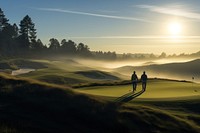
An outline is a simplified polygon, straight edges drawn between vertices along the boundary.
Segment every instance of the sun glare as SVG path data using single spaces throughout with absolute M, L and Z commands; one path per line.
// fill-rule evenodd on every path
M 174 36 L 176 36 L 180 34 L 182 29 L 182 27 L 180 23 L 176 22 L 173 22 L 169 24 L 168 27 L 169 33 Z

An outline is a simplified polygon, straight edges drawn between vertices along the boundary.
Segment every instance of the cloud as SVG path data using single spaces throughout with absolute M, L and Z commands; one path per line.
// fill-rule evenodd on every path
M 184 11 L 179 9 L 171 8 L 162 7 L 151 5 L 137 5 L 137 7 L 150 10 L 150 11 L 159 13 L 164 14 L 172 15 L 177 16 L 179 16 L 187 18 L 200 20 L 200 13 L 198 13 L 190 11 Z
M 67 13 L 81 15 L 91 16 L 98 17 L 106 18 L 115 19 L 125 20 L 136 21 L 146 22 L 150 23 L 152 22 L 144 19 L 132 17 L 116 16 L 111 15 L 99 14 L 93 13 L 83 12 L 68 10 L 59 9 L 51 8 L 35 8 L 35 9 L 43 11 L 59 12 L 63 13 Z

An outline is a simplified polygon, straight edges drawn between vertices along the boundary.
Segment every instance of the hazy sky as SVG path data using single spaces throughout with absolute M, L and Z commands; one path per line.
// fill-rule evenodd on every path
M 0 0 L 0 7 L 4 12 L 10 23 L 15 23 L 19 24 L 23 17 L 28 14 L 36 25 L 38 38 L 42 40 L 44 44 L 48 44 L 48 40 L 51 38 L 56 38 L 60 41 L 62 39 L 71 39 L 77 43 L 82 42 L 88 45 L 92 50 L 115 51 L 119 53 L 153 53 L 160 54 L 161 52 L 165 52 L 169 54 L 192 53 L 200 50 L 200 7 L 199 9 L 200 0 Z M 171 32 L 170 30 L 170 26 L 168 25 L 175 23 L 179 26 L 174 26 Z

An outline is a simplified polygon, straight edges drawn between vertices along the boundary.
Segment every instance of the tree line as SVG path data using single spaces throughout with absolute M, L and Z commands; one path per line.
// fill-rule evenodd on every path
M 197 51 L 199 52 L 188 54 L 183 53 L 179 54 L 174 54 L 168 55 L 164 52 L 163 51 L 160 55 L 156 55 L 152 53 L 150 54 L 141 54 L 137 53 L 139 54 L 135 53 L 136 54 L 128 53 L 124 53 L 117 57 L 118 60 L 140 60 L 145 59 L 143 60 L 151 59 L 149 60 L 157 59 L 172 58 L 199 58 L 200 56 L 200 51 Z
M 53 38 L 49 39 L 49 44 L 45 45 L 43 44 L 41 40 L 37 38 L 37 31 L 34 23 L 29 15 L 26 15 L 20 22 L 18 26 L 16 23 L 12 24 L 9 23 L 9 19 L 7 19 L 4 13 L 0 7 L 0 56 L 24 56 L 39 55 L 37 56 L 46 55 L 65 55 L 76 56 L 92 58 L 103 59 L 116 59 L 116 53 L 114 52 L 90 51 L 90 48 L 86 45 L 82 43 L 77 44 L 71 40 L 62 39 L 60 43 L 56 38 Z
M 7 19 L 4 13 L 0 7 L 0 57 L 17 56 L 37 56 L 39 57 L 44 56 L 63 55 L 77 57 L 75 56 L 86 58 L 90 58 L 106 60 L 114 60 L 118 59 L 121 60 L 144 59 L 151 59 L 164 58 L 173 57 L 171 58 L 180 57 L 200 57 L 200 52 L 194 53 L 189 55 L 183 53 L 179 55 L 174 54 L 172 55 L 167 55 L 167 54 L 163 52 L 159 55 L 154 55 L 153 53 L 149 54 L 137 54 L 125 53 L 121 55 L 109 51 L 108 52 L 98 51 L 91 51 L 87 44 L 80 43 L 76 44 L 74 41 L 70 40 L 62 39 L 60 43 L 56 38 L 53 38 L 49 39 L 49 43 L 46 45 L 43 44 L 41 40 L 37 37 L 37 31 L 34 23 L 29 15 L 26 15 L 20 22 L 18 26 L 16 23 L 12 24 L 9 23 L 9 19 Z

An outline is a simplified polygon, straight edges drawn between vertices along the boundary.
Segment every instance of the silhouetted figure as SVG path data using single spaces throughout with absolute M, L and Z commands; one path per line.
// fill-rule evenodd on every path
M 131 79 L 133 87 L 133 92 L 136 90 L 137 86 L 138 78 L 135 71 L 134 71 L 131 77 Z
M 147 77 L 146 73 L 145 75 L 145 70 L 141 76 L 142 88 L 145 92 L 146 89 Z

